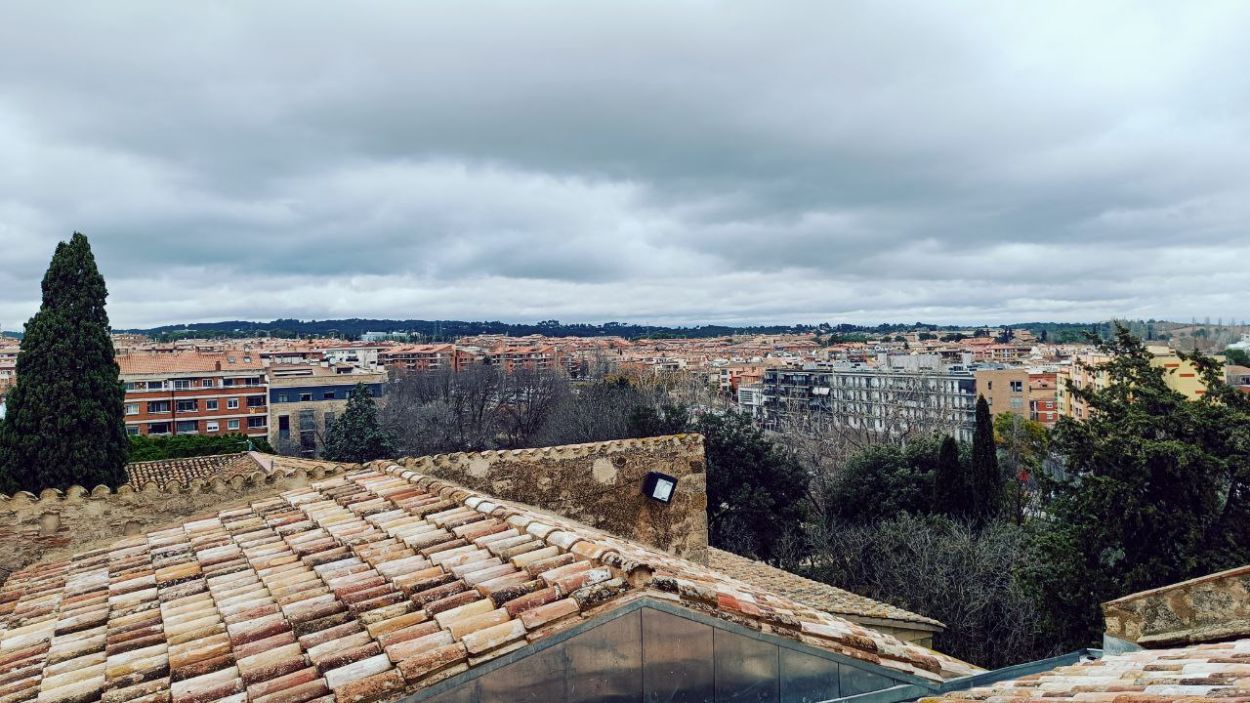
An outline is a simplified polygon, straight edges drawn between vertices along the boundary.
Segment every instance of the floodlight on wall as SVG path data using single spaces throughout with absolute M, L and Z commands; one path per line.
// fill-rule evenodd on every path
M 677 478 L 655 471 L 649 473 L 644 477 L 643 492 L 647 497 L 662 503 L 667 503 L 671 502 L 677 483 Z

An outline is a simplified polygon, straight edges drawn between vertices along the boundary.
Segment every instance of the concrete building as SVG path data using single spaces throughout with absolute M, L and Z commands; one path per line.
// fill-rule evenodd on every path
M 977 369 L 975 373 L 977 394 L 986 398 L 992 415 L 1010 413 L 1026 418 L 1030 418 L 1030 375 L 1027 369 L 1020 367 L 998 369 Z
M 179 434 L 218 435 L 239 433 L 262 438 L 268 434 L 268 408 L 265 375 L 260 358 L 247 352 L 203 353 L 199 352 L 121 354 L 117 359 L 125 389 L 125 425 L 130 435 L 166 435 Z
M 327 430 L 346 407 L 350 393 L 357 384 L 364 383 L 375 397 L 381 397 L 386 379 L 386 371 L 367 371 L 349 364 L 326 364 L 315 365 L 272 366 L 267 371 L 270 416 L 268 438 L 271 445 L 280 452 L 314 455 L 323 447 Z
M 915 434 L 946 433 L 970 442 L 975 421 L 976 381 L 973 372 L 955 367 L 929 371 L 907 371 L 855 365 L 823 369 L 772 369 L 765 371 L 763 382 L 765 426 L 778 429 L 789 416 L 799 413 L 820 415 L 837 427 L 887 437 L 905 437 Z

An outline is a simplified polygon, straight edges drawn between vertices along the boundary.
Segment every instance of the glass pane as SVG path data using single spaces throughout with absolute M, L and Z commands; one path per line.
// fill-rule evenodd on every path
M 538 703 L 563 703 L 566 699 L 565 689 L 566 661 L 564 655 L 564 643 L 550 648 L 492 672 L 480 678 L 479 699 L 482 703 L 502 703 L 514 701 L 532 701 Z
M 641 620 L 639 610 L 583 633 L 565 643 L 565 652 L 569 667 L 566 682 L 569 703 L 614 702 L 640 703 L 642 699 L 641 650 Z
M 712 703 L 714 699 L 713 644 L 713 632 L 710 626 L 657 610 L 647 608 L 642 610 L 643 662 L 643 679 L 644 695 L 646 703 Z
M 836 662 L 784 648 L 779 648 L 781 669 L 781 703 L 814 703 L 840 697 L 839 688 L 839 667 Z
M 726 703 L 730 701 L 748 701 L 766 703 L 778 701 L 778 646 L 717 629 L 714 634 L 715 672 L 715 691 L 717 703 Z
M 841 693 L 843 697 L 879 690 L 897 685 L 894 680 L 848 665 L 841 665 Z

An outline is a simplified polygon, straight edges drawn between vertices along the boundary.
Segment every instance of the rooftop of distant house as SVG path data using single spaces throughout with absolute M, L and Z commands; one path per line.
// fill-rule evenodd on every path
M 246 351 L 234 351 L 217 353 L 188 351 L 167 353 L 139 353 L 121 354 L 116 357 L 122 374 L 130 375 L 170 373 L 262 370 L 263 366 L 260 356 Z
M 126 467 L 129 483 L 139 488 L 154 482 L 161 487 L 174 481 L 185 486 L 195 479 L 204 480 L 219 478 L 226 480 L 236 475 L 269 470 L 269 461 L 265 456 L 252 452 L 242 451 L 237 453 L 128 463 Z

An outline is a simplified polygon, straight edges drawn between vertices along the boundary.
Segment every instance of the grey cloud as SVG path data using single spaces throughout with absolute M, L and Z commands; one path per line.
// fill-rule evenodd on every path
M 365 315 L 522 319 L 700 321 L 1093 319 L 1112 315 L 1244 317 L 1233 291 L 1249 289 L 1250 195 L 1250 83 L 1242 76 L 1250 51 L 1242 39 L 1250 9 L 1233 1 L 1154 7 L 1128 2 L 945 6 L 918 2 L 646 3 L 470 2 L 420 6 L 395 1 L 361 5 L 228 2 L 186 7 L 150 2 L 64 8 L 45 2 L 10 3 L 0 33 L 0 320 L 10 328 L 34 311 L 39 276 L 56 240 L 78 228 L 90 234 L 112 290 L 111 312 L 118 325 L 239 317 Z

